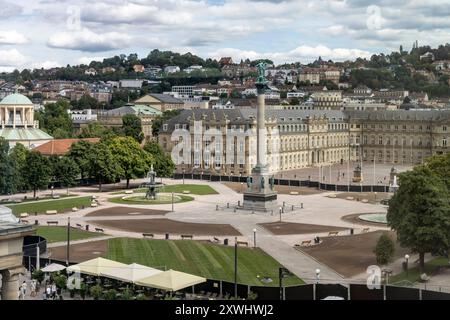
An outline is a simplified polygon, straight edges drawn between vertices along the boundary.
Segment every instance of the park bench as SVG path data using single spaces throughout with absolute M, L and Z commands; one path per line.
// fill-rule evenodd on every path
M 83 228 L 81 224 L 77 223 L 76 226 L 79 228 Z
M 305 240 L 301 242 L 301 246 L 310 246 L 312 241 L 310 240 Z
M 220 241 L 217 237 L 213 237 L 213 240 L 215 243 L 219 243 Z
M 240 246 L 238 245 L 243 245 L 248 247 L 248 242 L 242 241 L 237 241 L 237 245 Z
M 52 225 L 58 225 L 58 221 L 47 221 L 47 223 L 49 226 Z
M 339 231 L 332 231 L 328 233 L 328 236 L 337 236 L 339 233 Z
M 95 231 L 98 232 L 104 233 L 104 230 L 101 228 L 95 228 Z
M 91 205 L 91 207 L 96 208 L 94 207 L 98 207 L 98 203 L 96 202 L 92 202 Z
M 183 190 L 182 193 L 185 194 L 189 194 L 192 193 L 188 190 Z
M 362 230 L 362 234 L 363 233 L 369 232 L 370 228 L 363 228 Z
M 132 190 L 129 190 L 125 191 L 125 194 L 132 194 L 135 192 Z
M 78 210 L 78 208 L 77 207 L 73 207 L 72 210 L 72 212 L 77 212 Z
M 181 239 L 184 239 L 182 240 L 187 239 L 191 239 L 192 240 L 193 239 L 193 235 L 181 235 Z
M 20 216 L 20 218 L 26 218 L 30 215 L 27 213 L 21 213 Z
M 27 220 L 21 219 L 21 222 L 25 224 L 28 224 L 30 222 Z
M 348 200 L 354 200 L 354 197 L 349 196 L 345 198 Z
M 46 215 L 56 215 L 58 213 L 57 210 L 47 210 L 46 213 Z
M 295 191 L 291 191 L 290 194 L 291 195 L 299 195 L 299 192 Z
M 146 238 L 154 238 L 154 234 L 150 233 L 142 233 L 143 237 Z

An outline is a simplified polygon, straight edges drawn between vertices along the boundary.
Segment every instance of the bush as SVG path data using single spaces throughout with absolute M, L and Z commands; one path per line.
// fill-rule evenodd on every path
M 32 275 L 32 279 L 34 279 L 40 283 L 44 280 L 45 276 L 44 272 L 39 269 L 34 271 L 33 271 Z
M 116 300 L 117 292 L 115 289 L 111 289 L 109 290 L 103 295 L 103 299 L 108 300 Z
M 385 233 L 380 236 L 380 237 L 377 242 L 374 252 L 376 256 L 376 260 L 378 264 L 383 265 L 387 264 L 388 263 L 392 260 L 395 250 L 395 245 L 393 240 Z
M 122 300 L 132 300 L 134 296 L 134 295 L 132 290 L 127 288 L 127 289 L 124 290 L 121 297 Z
M 99 300 L 102 295 L 103 288 L 99 285 L 94 285 L 96 286 L 92 286 L 89 291 L 91 296 L 92 296 L 94 300 Z

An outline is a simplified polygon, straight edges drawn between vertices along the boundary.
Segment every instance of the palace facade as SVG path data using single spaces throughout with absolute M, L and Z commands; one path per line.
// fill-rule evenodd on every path
M 447 153 L 450 136 L 450 111 L 424 110 L 359 111 L 317 110 L 276 110 L 266 109 L 267 143 L 267 161 L 272 171 L 281 171 L 353 161 L 365 161 L 389 164 L 418 164 L 431 155 Z M 246 108 L 229 110 L 187 110 L 163 124 L 158 141 L 165 151 L 171 153 L 174 147 L 185 138 L 191 147 L 188 155 L 184 155 L 177 165 L 177 172 L 191 172 L 226 175 L 248 175 L 255 163 L 256 151 L 255 147 L 256 135 L 250 134 L 256 130 L 256 109 Z M 221 138 L 205 138 L 204 132 L 212 128 L 217 129 Z M 171 134 L 177 129 L 185 129 L 189 137 Z M 236 132 L 247 133 L 243 139 L 231 138 Z M 221 143 L 223 147 L 219 148 L 210 147 Z

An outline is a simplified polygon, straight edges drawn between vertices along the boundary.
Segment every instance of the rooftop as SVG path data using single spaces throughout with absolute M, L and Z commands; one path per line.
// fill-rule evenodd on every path
M 26 105 L 30 105 L 32 106 L 33 104 L 30 99 L 23 95 L 21 94 L 15 93 L 5 97 L 0 103 L 0 105 L 19 105 L 21 106 Z
M 43 155 L 49 156 L 54 155 L 64 155 L 68 153 L 72 145 L 77 142 L 82 141 L 87 141 L 91 143 L 98 143 L 100 140 L 100 138 L 87 138 L 85 139 L 59 139 L 50 141 L 35 148 L 34 150 L 39 152 Z

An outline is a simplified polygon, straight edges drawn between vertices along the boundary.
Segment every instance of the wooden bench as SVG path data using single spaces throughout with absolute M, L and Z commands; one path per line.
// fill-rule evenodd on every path
M 154 234 L 150 233 L 142 233 L 142 236 L 145 238 L 154 238 Z
M 370 228 L 364 228 L 363 230 L 362 228 L 362 233 L 364 233 L 369 232 Z
M 237 241 L 237 245 L 240 246 L 238 245 L 243 245 L 248 247 L 248 242 L 242 241 Z
M 184 239 L 182 240 L 187 239 L 191 239 L 192 240 L 193 239 L 193 235 L 181 235 L 181 239 Z
M 101 232 L 102 233 L 105 231 L 101 228 L 95 228 L 96 233 L 97 232 Z
M 49 226 L 52 225 L 58 225 L 58 221 L 47 221 L 47 223 Z
M 299 192 L 295 191 L 291 191 L 290 194 L 291 195 L 299 195 Z
M 339 233 L 339 231 L 332 231 L 328 233 L 328 236 L 337 236 Z
M 25 224 L 28 224 L 30 222 L 27 220 L 21 219 L 21 222 Z
M 217 237 L 213 237 L 213 240 L 215 243 L 219 243 L 220 241 Z
M 46 215 L 56 215 L 58 213 L 57 210 L 47 210 L 46 213 Z
M 76 226 L 79 228 L 83 228 L 81 224 L 77 223 Z
M 312 241 L 310 240 L 305 240 L 301 242 L 300 246 L 310 246 Z
M 125 191 L 125 194 L 130 195 L 128 194 L 132 194 L 135 192 L 132 190 L 129 190 Z
M 20 218 L 25 218 L 29 217 L 29 214 L 27 213 L 21 213 L 20 216 Z

